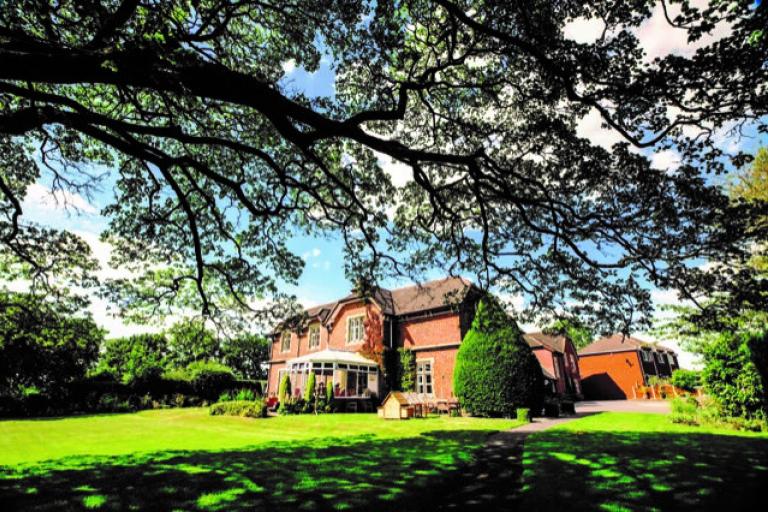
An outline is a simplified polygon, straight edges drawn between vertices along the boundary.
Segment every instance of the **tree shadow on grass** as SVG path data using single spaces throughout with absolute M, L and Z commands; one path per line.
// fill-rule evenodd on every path
M 267 448 L 262 446 L 234 451 L 208 452 L 167 452 L 107 457 L 74 457 L 13 468 L 0 468 L 0 502 L 5 510 L 249 510 L 422 510 L 432 508 L 435 488 L 453 481 L 461 468 L 471 460 L 471 453 L 487 440 L 488 431 L 433 431 L 416 437 L 384 440 L 369 436 L 276 444 Z
M 762 502 L 768 482 L 768 439 L 727 435 L 629 432 L 603 433 L 551 431 L 538 434 L 527 439 L 525 447 L 521 510 L 530 510 L 634 510 L 640 511 L 663 510 L 754 510 L 754 504 Z

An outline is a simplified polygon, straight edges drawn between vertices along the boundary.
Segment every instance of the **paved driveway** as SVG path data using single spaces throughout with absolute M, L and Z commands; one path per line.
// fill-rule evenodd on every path
M 663 400 L 608 400 L 604 401 L 582 401 L 576 403 L 576 412 L 580 414 L 604 412 L 634 412 L 651 413 L 668 414 L 671 409 L 669 401 Z

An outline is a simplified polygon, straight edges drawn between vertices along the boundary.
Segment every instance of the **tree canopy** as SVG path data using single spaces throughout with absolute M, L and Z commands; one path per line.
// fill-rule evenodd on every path
M 591 343 L 595 337 L 592 329 L 585 325 L 577 318 L 558 318 L 544 331 L 550 333 L 557 335 L 562 335 L 570 339 L 577 351 L 585 347 Z
M 99 355 L 99 347 L 105 335 L 89 316 L 73 316 L 72 312 L 59 304 L 55 307 L 43 304 L 26 294 L 13 294 L 1 293 L 0 298 L 0 397 L 16 397 L 31 393 L 63 393 L 62 387 L 84 377 Z
M 763 283 L 747 271 L 735 277 L 697 268 L 695 261 L 745 258 L 751 241 L 765 239 L 764 229 L 746 228 L 765 203 L 733 203 L 709 177 L 748 160 L 748 155 L 724 152 L 717 140 L 722 131 L 766 133 L 768 57 L 768 7 L 751 1 L 712 2 L 699 9 L 691 2 L 661 1 L 667 24 L 701 46 L 692 54 L 673 54 L 648 61 L 635 32 L 650 17 L 657 2 L 616 0 L 511 2 L 506 0 L 168 0 L 38 1 L 0 2 L 0 267 L 49 289 L 62 285 L 94 286 L 95 263 L 82 239 L 25 222 L 22 200 L 28 187 L 44 176 L 58 189 L 86 193 L 98 185 L 100 168 L 115 185 L 115 199 L 105 210 L 115 263 L 132 272 L 131 277 L 101 283 L 102 291 L 126 310 L 152 315 L 188 307 L 213 316 L 278 297 L 278 283 L 297 281 L 304 263 L 287 246 L 292 235 L 335 233 L 345 241 L 347 273 L 374 280 L 391 275 L 417 276 L 432 267 L 477 276 L 478 284 L 527 296 L 534 311 L 570 309 L 586 320 L 601 318 L 607 330 L 645 319 L 651 308 L 648 285 L 679 289 L 685 298 L 727 286 L 749 291 L 747 300 L 764 300 Z M 318 69 L 322 58 L 333 63 L 334 94 L 317 97 L 295 87 L 284 73 L 288 61 L 311 72 Z M 609 150 L 578 135 L 577 125 L 585 116 L 593 114 L 621 140 Z M 566 26 L 578 20 L 597 20 L 605 29 L 591 42 L 567 38 Z M 654 169 L 643 150 L 678 152 L 679 167 Z M 396 188 L 381 162 L 389 158 L 409 169 L 412 180 Z M 709 42 L 707 37 L 725 26 L 727 35 Z

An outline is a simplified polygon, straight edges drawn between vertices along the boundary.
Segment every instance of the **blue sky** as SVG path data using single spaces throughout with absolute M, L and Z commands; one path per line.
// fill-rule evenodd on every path
M 94 248 L 97 256 L 105 262 L 110 247 L 98 242 L 98 235 L 105 227 L 105 220 L 97 213 L 113 199 L 112 182 L 105 181 L 101 189 L 89 198 L 74 196 L 58 198 L 80 207 L 80 212 L 64 211 L 46 192 L 50 186 L 44 179 L 30 189 L 24 204 L 25 215 L 28 220 L 61 229 L 71 230 L 83 236 Z M 350 284 L 345 278 L 341 240 L 334 237 L 320 239 L 303 236 L 291 240 L 289 248 L 305 259 L 306 268 L 297 286 L 286 286 L 284 290 L 295 294 L 302 303 L 310 305 L 331 301 L 349 292 Z M 680 31 L 672 31 L 663 20 L 663 15 L 660 11 L 638 28 L 637 33 L 649 58 L 670 53 L 688 54 L 694 50 L 681 36 Z M 334 75 L 330 59 L 323 58 L 317 71 L 310 73 L 291 62 L 285 62 L 283 85 L 312 97 L 334 95 Z M 618 135 L 601 127 L 599 117 L 593 113 L 584 118 L 579 127 L 580 135 L 590 138 L 594 142 L 608 147 L 618 140 Z M 599 35 L 603 27 L 595 20 L 574 20 L 566 29 L 566 34 L 573 39 L 587 42 Z M 115 335 L 141 331 L 141 327 L 123 325 L 120 320 L 107 317 L 103 301 L 96 301 L 92 309 L 96 319 Z M 674 166 L 675 154 L 668 151 L 649 155 L 659 168 Z M 382 165 L 400 182 L 409 175 L 402 167 L 383 161 Z M 654 298 L 658 304 L 677 302 L 673 292 L 654 290 Z M 751 152 L 768 140 L 745 139 L 738 142 L 742 148 Z M 384 286 L 393 287 L 408 284 L 403 282 L 384 282 Z M 738 143 L 724 137 L 721 143 L 725 146 Z M 105 268 L 104 277 L 114 271 Z M 689 358 L 683 356 L 683 364 Z

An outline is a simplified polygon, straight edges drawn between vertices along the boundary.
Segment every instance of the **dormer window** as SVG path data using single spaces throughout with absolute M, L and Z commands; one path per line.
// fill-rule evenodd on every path
M 364 316 L 361 315 L 349 317 L 347 320 L 346 343 L 349 344 L 359 343 L 363 341 L 364 335 Z
M 286 331 L 281 334 L 281 338 L 280 351 L 282 352 L 286 352 L 290 351 L 291 337 L 291 333 L 288 331 Z
M 320 346 L 320 325 L 314 325 L 309 327 L 308 344 L 310 349 L 317 348 Z

